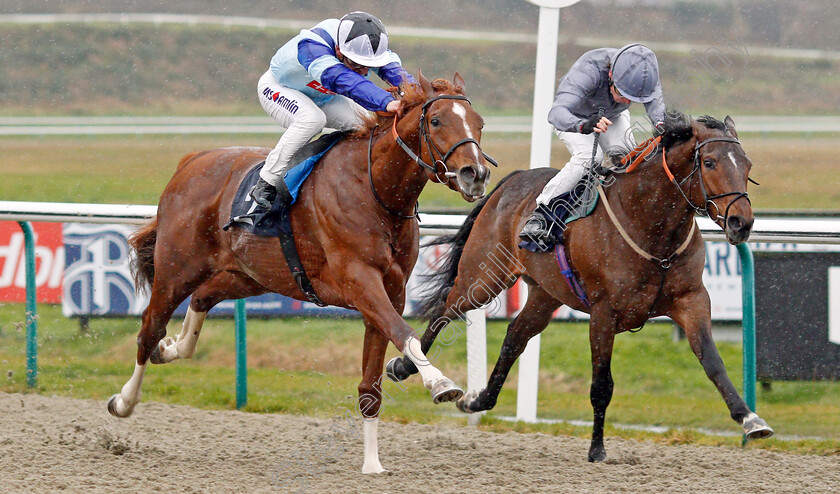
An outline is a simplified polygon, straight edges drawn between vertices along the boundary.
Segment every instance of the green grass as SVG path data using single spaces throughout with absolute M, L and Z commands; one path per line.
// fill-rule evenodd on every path
M 649 324 L 641 333 L 618 336 L 613 361 L 615 395 L 608 411 L 608 435 L 675 443 L 739 445 L 740 438 L 700 434 L 692 429 L 701 428 L 738 433 L 739 428 L 730 418 L 723 402 L 685 342 L 672 342 L 670 324 Z M 249 397 L 246 412 L 287 413 L 333 417 L 355 406 L 359 379 L 363 329 L 358 319 L 290 319 L 271 320 L 255 319 L 248 320 Z M 93 319 L 87 332 L 80 331 L 77 321 L 64 318 L 57 306 L 39 305 L 39 371 L 37 392 L 101 400 L 104 408 L 106 398 L 119 390 L 131 373 L 136 349 L 134 341 L 140 322 L 136 319 Z M 194 359 L 149 368 L 144 383 L 142 399 L 211 409 L 234 409 L 233 322 L 229 319 L 207 320 Z M 833 382 L 777 382 L 771 392 L 758 392 L 758 411 L 781 435 L 830 438 L 825 440 L 767 441 L 752 443 L 751 447 L 819 454 L 836 454 L 840 449 L 840 422 L 840 384 Z M 540 370 L 539 417 L 567 420 L 592 420 L 588 394 L 590 374 L 587 325 L 578 323 L 554 323 L 543 333 Z M 389 382 L 385 383 L 384 421 L 463 424 L 466 420 L 450 405 L 435 406 L 417 378 L 413 378 L 403 387 Z M 23 307 L 17 303 L 0 307 L 0 372 L 7 376 L 0 387 L 3 392 L 30 392 L 25 386 Z M 559 424 L 515 424 L 498 418 L 515 415 L 516 366 L 496 406 L 482 427 L 498 431 L 533 431 L 589 437 L 590 428 Z M 461 384 L 465 384 L 466 348 L 463 336 L 442 352 L 438 367 Z M 741 390 L 741 352 L 739 344 L 721 343 L 717 344 L 735 386 Z M 488 325 L 488 361 L 491 367 L 496 360 L 507 323 L 491 321 Z M 673 430 L 663 435 L 615 428 L 612 424 L 661 425 L 692 430 Z M 180 320 L 169 325 L 169 334 L 178 333 Z M 387 357 L 398 355 L 392 346 Z

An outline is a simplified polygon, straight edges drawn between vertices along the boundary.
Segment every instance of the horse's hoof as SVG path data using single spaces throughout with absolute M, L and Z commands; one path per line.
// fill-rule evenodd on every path
M 163 354 L 166 348 L 171 346 L 175 344 L 175 340 L 171 337 L 166 337 L 159 342 L 155 347 L 152 352 L 149 358 L 150 363 L 158 365 L 167 363 L 172 361 L 168 360 L 164 359 Z
M 465 394 L 456 402 L 456 406 L 461 412 L 471 414 L 477 411 L 469 408 L 475 401 L 478 397 L 480 391 L 474 390 Z
M 431 390 L 431 395 L 435 404 L 443 402 L 455 401 L 464 395 L 464 391 L 451 380 L 447 378 L 444 378 L 434 384 Z
M 606 458 L 606 451 L 602 448 L 591 450 L 588 455 L 588 462 L 603 462 Z
M 417 372 L 416 366 L 410 360 L 407 365 L 404 358 L 400 357 L 395 357 L 388 362 L 386 366 L 386 374 L 391 381 L 396 382 L 402 382 L 413 374 Z
M 774 433 L 773 429 L 762 419 L 756 413 L 751 413 L 743 420 L 743 427 L 746 437 L 750 440 L 767 438 L 773 435 Z
M 119 398 L 119 394 L 115 394 L 108 400 L 107 407 L 108 411 L 112 416 L 120 418 L 124 418 L 130 415 L 130 413 L 126 415 L 119 415 L 117 409 L 117 399 Z

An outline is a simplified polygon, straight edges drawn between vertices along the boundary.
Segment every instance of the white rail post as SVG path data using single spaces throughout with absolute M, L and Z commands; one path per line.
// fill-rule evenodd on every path
M 467 312 L 467 368 L 467 391 L 480 390 L 486 386 L 487 380 L 487 356 L 486 333 L 486 317 L 484 309 L 476 309 Z M 468 421 L 469 425 L 477 425 L 480 421 L 481 417 L 485 412 L 469 414 Z
M 578 0 L 526 0 L 531 3 L 540 6 L 538 33 L 532 126 L 530 168 L 550 167 L 552 126 L 546 120 L 552 103 L 555 84 L 557 51 L 559 28 L 559 9 L 577 3 Z M 530 340 L 519 360 L 519 368 L 516 418 L 521 421 L 532 422 L 536 420 L 539 366 L 540 334 Z

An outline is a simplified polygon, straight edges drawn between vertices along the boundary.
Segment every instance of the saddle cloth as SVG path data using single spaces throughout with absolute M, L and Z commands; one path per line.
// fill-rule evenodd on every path
M 550 217 L 546 219 L 552 223 L 551 227 L 559 240 L 560 245 L 563 241 L 563 235 L 566 225 L 576 220 L 587 216 L 593 212 L 598 202 L 597 184 L 599 179 L 592 175 L 587 174 L 569 191 L 553 198 L 547 207 Z M 555 246 L 546 242 L 536 243 L 532 241 L 522 241 L 518 246 L 533 252 L 545 252 Z
M 279 237 L 283 233 L 291 236 L 291 228 L 288 215 L 283 210 L 286 205 L 284 201 L 276 200 L 268 211 L 259 207 L 248 194 L 259 179 L 259 173 L 266 161 L 262 161 L 251 168 L 240 184 L 231 207 L 230 222 L 224 227 L 238 226 L 255 235 Z M 289 209 L 297 199 L 301 186 L 313 170 L 315 165 L 329 149 L 345 136 L 347 132 L 333 132 L 307 144 L 293 155 L 291 162 L 296 164 L 285 172 L 283 179 L 291 199 L 288 205 Z M 278 190 L 278 196 L 286 191 Z

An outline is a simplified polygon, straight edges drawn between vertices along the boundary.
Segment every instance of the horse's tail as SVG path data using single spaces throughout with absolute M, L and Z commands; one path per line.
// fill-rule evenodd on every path
M 139 292 L 152 285 L 154 278 L 155 271 L 154 262 L 154 255 L 157 236 L 157 216 L 147 224 L 129 237 L 129 244 L 133 249 L 135 254 L 131 262 L 131 269 L 133 274 L 136 290 Z
M 467 216 L 463 224 L 455 234 L 440 237 L 425 245 L 429 246 L 445 244 L 450 244 L 450 248 L 441 259 L 438 269 L 424 276 L 425 289 L 419 300 L 419 312 L 425 320 L 431 320 L 438 317 L 442 314 L 450 290 L 453 286 L 458 273 L 458 267 L 464 247 L 468 239 L 477 218 L 492 195 L 496 193 L 508 179 L 521 172 L 523 170 L 517 170 L 503 178 L 497 185 L 490 194 L 481 199 Z

